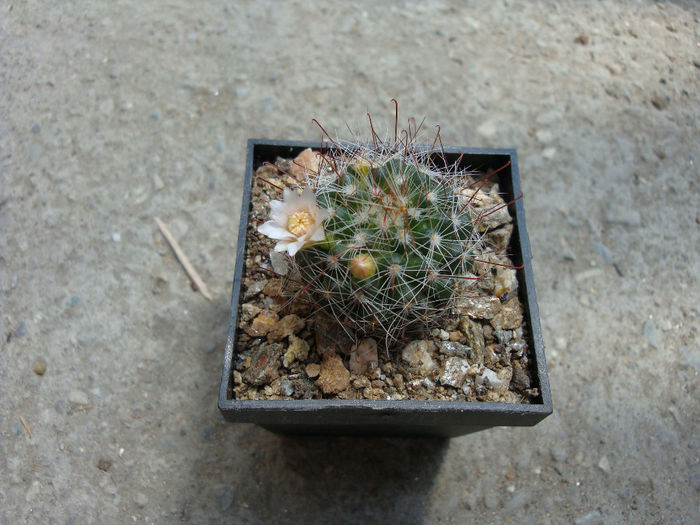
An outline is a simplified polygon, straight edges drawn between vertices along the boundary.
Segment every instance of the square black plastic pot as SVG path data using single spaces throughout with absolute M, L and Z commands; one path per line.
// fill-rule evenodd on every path
M 251 187 L 255 170 L 265 161 L 274 163 L 277 157 L 293 158 L 305 148 L 319 149 L 323 145 L 313 142 L 285 141 L 250 139 L 247 145 L 247 158 L 231 305 L 230 323 L 227 337 L 218 405 L 225 419 L 234 422 L 254 423 L 274 432 L 305 434 L 423 436 L 453 437 L 497 426 L 533 426 L 553 412 L 532 271 L 530 246 L 525 223 L 523 200 L 518 200 L 509 206 L 514 225 L 510 249 L 511 258 L 518 267 L 519 295 L 528 325 L 527 335 L 534 360 L 533 374 L 534 384 L 539 390 L 541 396 L 529 404 L 513 404 L 485 402 L 394 400 L 349 400 L 327 399 L 301 400 L 236 400 L 233 391 L 233 359 L 238 335 L 237 318 L 246 250 L 246 227 L 250 210 Z M 521 192 L 516 151 L 508 149 L 445 148 L 448 162 L 455 162 L 462 155 L 461 166 L 483 172 L 509 165 L 497 173 L 500 190 L 506 202 L 512 201 Z

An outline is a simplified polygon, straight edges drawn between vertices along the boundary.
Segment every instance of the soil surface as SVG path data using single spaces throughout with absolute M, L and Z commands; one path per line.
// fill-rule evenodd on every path
M 439 0 L 371 1 L 113 2 L 48 2 L 31 0 L 0 5 L 0 495 L 0 523 L 514 523 L 518 524 L 699 523 L 700 486 L 700 339 L 700 157 L 700 9 L 697 2 L 631 0 L 450 2 Z M 379 133 L 393 132 L 393 97 L 399 100 L 402 123 L 414 115 L 430 135 L 439 123 L 444 145 L 517 148 L 555 413 L 534 428 L 498 428 L 450 440 L 288 438 L 248 425 L 228 425 L 218 412 L 217 400 L 229 312 L 247 137 L 320 140 L 314 117 L 334 136 L 350 138 L 346 125 L 364 135 L 368 110 Z M 194 289 L 153 218 L 166 223 L 213 295 L 211 302 Z
M 464 290 L 435 326 L 416 329 L 390 348 L 381 334 L 359 334 L 345 329 L 306 294 L 300 294 L 296 279 L 291 278 L 292 262 L 280 255 L 283 276 L 277 273 L 271 258 L 275 241 L 258 232 L 258 225 L 270 218 L 270 200 L 282 200 L 282 187 L 298 189 L 304 174 L 301 161 L 310 150 L 304 150 L 297 159 L 277 159 L 276 166 L 262 165 L 255 171 L 251 192 L 251 208 L 246 228 L 245 267 L 238 309 L 238 329 L 234 369 L 234 394 L 237 399 L 363 399 L 481 401 L 516 403 L 539 401 L 539 390 L 532 378 L 534 360 L 518 292 L 518 283 L 510 254 L 513 222 L 497 184 L 489 183 L 489 173 L 475 173 L 463 181 L 463 206 L 469 205 L 472 218 L 483 217 L 474 226 L 479 232 L 479 252 L 470 281 L 458 282 Z

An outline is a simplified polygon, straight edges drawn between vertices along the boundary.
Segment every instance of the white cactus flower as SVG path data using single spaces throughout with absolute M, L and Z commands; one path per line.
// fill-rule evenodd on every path
M 270 201 L 270 220 L 258 227 L 258 232 L 279 241 L 273 249 L 278 252 L 286 251 L 293 257 L 300 249 L 325 239 L 325 233 L 322 223 L 330 215 L 328 211 L 319 207 L 314 192 L 309 188 L 305 188 L 300 194 L 285 187 L 283 194 L 283 201 L 274 200 Z

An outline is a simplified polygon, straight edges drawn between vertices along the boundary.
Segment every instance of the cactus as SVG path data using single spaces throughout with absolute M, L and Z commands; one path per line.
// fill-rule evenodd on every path
M 305 170 L 305 180 L 299 182 L 305 191 L 293 195 L 285 189 L 285 201 L 289 201 L 288 214 L 276 220 L 289 238 L 278 245 L 278 252 L 292 245 L 291 232 L 300 239 L 289 252 L 293 278 L 300 283 L 299 294 L 307 297 L 319 308 L 327 311 L 354 335 L 384 335 L 388 347 L 417 326 L 429 326 L 448 314 L 456 299 L 471 283 L 473 259 L 482 252 L 482 242 L 474 222 L 478 220 L 466 189 L 474 181 L 456 165 L 448 166 L 434 148 L 422 148 L 416 144 L 417 126 L 412 126 L 393 141 L 379 141 L 372 128 L 373 143 L 368 146 L 335 143 L 324 153 L 318 170 Z M 267 223 L 259 230 L 275 238 L 270 232 L 278 228 Z M 273 200 L 273 209 L 280 210 L 285 204 Z M 315 198 L 315 204 L 310 199 L 309 188 Z

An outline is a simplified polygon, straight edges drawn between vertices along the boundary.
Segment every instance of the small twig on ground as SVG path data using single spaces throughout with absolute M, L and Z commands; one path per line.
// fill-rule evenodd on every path
M 213 299 L 207 287 L 186 256 L 164 223 L 157 217 L 154 218 L 161 232 L 171 247 L 177 258 L 190 278 L 195 284 L 204 297 L 210 301 Z
M 30 426 L 24 417 L 20 415 L 19 417 L 20 421 L 28 435 L 31 440 L 33 436 Z

